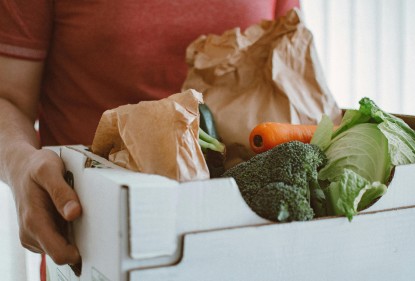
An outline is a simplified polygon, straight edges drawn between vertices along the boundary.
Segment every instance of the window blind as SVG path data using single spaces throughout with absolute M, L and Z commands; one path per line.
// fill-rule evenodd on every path
M 306 25 L 313 33 L 317 50 L 330 89 L 341 108 L 357 108 L 359 99 L 365 96 L 370 97 L 383 109 L 389 112 L 415 115 L 415 0 L 302 0 L 301 5 Z

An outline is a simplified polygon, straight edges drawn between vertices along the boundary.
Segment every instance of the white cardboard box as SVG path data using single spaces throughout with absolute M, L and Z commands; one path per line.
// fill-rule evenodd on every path
M 334 280 L 415 280 L 415 165 L 400 166 L 395 168 L 395 174 L 386 194 L 375 204 L 354 218 L 351 223 L 344 217 L 317 219 L 308 222 L 272 223 L 257 216 L 245 203 L 234 180 L 229 178 L 183 183 L 179 183 L 160 176 L 137 173 L 123 169 L 89 152 L 82 146 L 61 147 L 59 152 L 68 170 L 73 174 L 74 186 L 83 206 L 83 216 L 73 224 L 74 238 L 83 259 L 82 274 L 77 278 L 69 266 L 56 266 L 49 257 L 47 263 L 48 278 L 52 281 L 146 281 L 165 280 L 184 281 L 197 280 L 201 281 Z

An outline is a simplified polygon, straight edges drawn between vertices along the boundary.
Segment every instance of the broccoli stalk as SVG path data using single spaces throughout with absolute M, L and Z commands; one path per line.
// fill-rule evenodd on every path
M 198 141 L 203 153 L 210 173 L 210 177 L 213 178 L 221 176 L 225 171 L 224 164 L 226 157 L 226 149 L 225 145 L 213 137 L 208 134 L 203 130 L 199 127 L 199 137 Z
M 247 161 L 239 164 L 230 169 L 224 173 L 223 177 L 233 177 L 237 183 L 243 197 L 252 210 L 260 216 L 273 221 L 300 221 L 309 220 L 314 217 L 314 213 L 311 203 L 318 205 L 321 200 L 322 193 L 317 181 L 318 169 L 326 163 L 326 156 L 317 146 L 296 141 L 292 141 L 277 146 L 265 152 L 258 154 Z

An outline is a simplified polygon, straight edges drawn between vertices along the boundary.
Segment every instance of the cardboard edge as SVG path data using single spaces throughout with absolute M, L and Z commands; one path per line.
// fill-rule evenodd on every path
M 64 146 L 67 148 L 83 154 L 87 159 L 84 166 L 86 168 L 109 168 L 122 170 L 127 171 L 131 171 L 115 164 L 108 160 L 98 155 L 97 155 L 90 151 L 88 147 L 83 145 L 70 145 L 68 146 Z M 95 167 L 94 165 L 94 161 L 98 162 Z

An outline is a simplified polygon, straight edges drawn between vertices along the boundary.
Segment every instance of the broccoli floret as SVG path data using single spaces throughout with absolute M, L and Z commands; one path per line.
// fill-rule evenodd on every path
M 274 182 L 260 188 L 251 202 L 251 208 L 260 216 L 273 221 L 300 221 L 309 220 L 314 217 L 314 213 L 307 198 L 302 194 L 301 190 L 296 186 L 288 185 L 282 182 Z
M 317 146 L 296 141 L 292 141 L 277 146 L 267 151 L 253 157 L 249 160 L 235 166 L 224 173 L 223 177 L 233 177 L 237 183 L 243 197 L 252 210 L 262 217 L 274 221 L 309 220 L 313 218 L 314 213 L 309 201 L 320 201 L 319 196 L 323 193 L 318 191 L 319 188 L 317 179 L 318 169 L 326 163 L 326 156 Z

